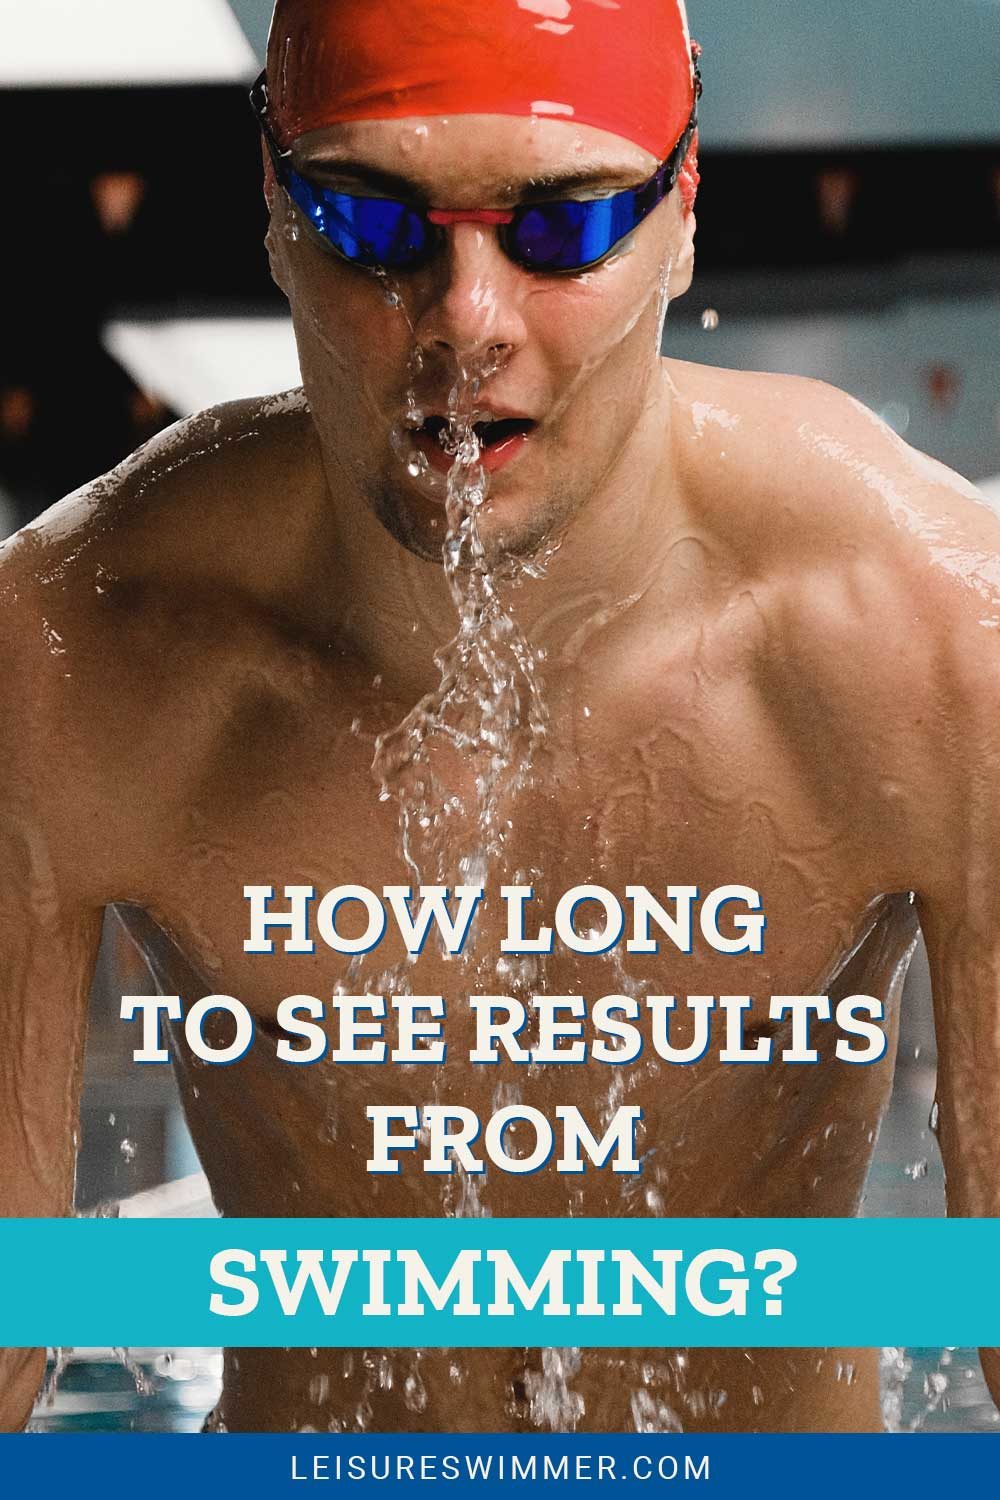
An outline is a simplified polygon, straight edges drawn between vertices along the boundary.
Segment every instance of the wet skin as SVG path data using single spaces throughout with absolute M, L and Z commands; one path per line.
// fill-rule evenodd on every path
M 663 994 L 873 994 L 888 1001 L 892 1044 L 882 1064 L 858 1069 L 833 1058 L 831 1028 L 816 1027 L 820 1066 L 722 1067 L 714 1053 L 687 1069 L 643 1059 L 632 1067 L 473 1068 L 463 994 L 497 991 L 498 912 L 486 906 L 467 963 L 443 965 L 429 946 L 408 976 L 414 992 L 447 997 L 449 1056 L 443 1069 L 289 1068 L 273 1061 L 275 1008 L 294 992 L 328 997 L 347 970 L 336 954 L 246 956 L 245 883 L 407 884 L 394 805 L 379 801 L 371 770 L 374 744 L 437 679 L 432 656 L 455 628 L 439 565 L 419 554 L 441 525 L 441 504 L 398 476 L 390 504 L 412 523 L 407 546 L 374 516 L 357 433 L 333 406 L 320 355 L 342 328 L 316 329 L 320 265 L 300 243 L 275 252 L 296 313 L 312 413 L 300 402 L 244 403 L 196 418 L 14 540 L 0 555 L 0 743 L 2 1212 L 19 1216 L 69 1212 L 87 988 L 105 909 L 114 903 L 167 993 L 238 995 L 258 1017 L 258 1045 L 237 1068 L 206 1069 L 176 1044 L 184 1106 L 219 1208 L 227 1215 L 429 1216 L 469 1208 L 460 1179 L 424 1178 L 415 1156 L 396 1177 L 371 1178 L 366 1103 L 456 1101 L 489 1116 L 501 1084 L 544 1112 L 574 1102 L 592 1119 L 612 1101 L 642 1105 L 642 1177 L 486 1174 L 478 1207 L 498 1215 L 847 1215 L 855 1212 L 891 1080 L 899 985 L 919 918 L 929 945 L 939 1034 L 941 1130 L 951 1212 L 996 1214 L 1000 1092 L 995 854 L 1000 822 L 1000 732 L 996 719 L 1000 525 L 964 482 L 909 449 L 842 393 L 813 382 L 650 361 L 657 314 L 646 285 L 667 248 L 683 271 L 687 231 L 677 212 L 613 276 L 637 318 L 627 350 L 614 341 L 578 381 L 565 342 L 538 358 L 529 317 L 515 337 L 509 305 L 427 291 L 422 338 L 443 358 L 491 337 L 506 353 L 491 387 L 544 413 L 570 385 L 591 410 L 617 392 L 599 432 L 542 429 L 498 480 L 483 526 L 499 552 L 531 530 L 533 497 L 543 494 L 563 542 L 540 577 L 511 590 L 509 605 L 544 659 L 551 727 L 532 782 L 505 810 L 510 833 L 489 885 L 531 870 L 543 910 L 573 884 L 747 884 L 760 890 L 769 921 L 765 954 L 734 959 L 706 948 L 626 961 L 629 978 Z M 220 1416 L 230 1428 L 514 1430 L 553 1424 L 598 1431 L 680 1422 L 688 1430 L 870 1430 L 881 1424 L 872 1351 L 590 1351 L 544 1406 L 539 1351 L 390 1353 L 353 1352 L 239 1351 L 229 1356 Z M 602 996 L 622 987 L 612 963 L 558 952 L 516 992 Z M 1 1410 L 7 1425 L 24 1420 L 39 1373 L 39 1357 L 9 1354 Z M 373 421 L 400 399 L 398 360 L 389 379 L 385 334 L 367 386 Z M 471 768 L 439 745 L 431 751 L 441 783 L 468 801 Z M 495 257 L 495 247 L 456 230 L 452 292 L 465 255 Z M 372 315 L 369 282 L 346 293 L 342 323 Z M 552 491 L 560 445 L 573 452 L 580 484 Z M 451 837 L 456 861 L 476 840 L 458 818 Z M 365 978 L 402 956 L 388 941 Z

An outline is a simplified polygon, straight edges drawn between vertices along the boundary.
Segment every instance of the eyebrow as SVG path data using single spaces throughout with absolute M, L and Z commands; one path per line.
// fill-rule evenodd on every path
M 497 205 L 502 200 L 518 204 L 540 202 L 585 188 L 605 189 L 609 192 L 622 191 L 639 186 L 646 180 L 636 169 L 622 165 L 595 164 L 592 168 L 578 168 L 563 172 L 546 173 L 495 195 Z M 318 156 L 306 158 L 297 164 L 297 170 L 310 177 L 350 178 L 381 194 L 420 204 L 430 204 L 426 190 L 404 176 L 378 168 L 357 159 Z

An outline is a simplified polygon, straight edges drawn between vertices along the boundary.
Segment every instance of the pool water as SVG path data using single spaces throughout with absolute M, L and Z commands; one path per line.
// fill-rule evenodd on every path
M 221 1352 L 213 1349 L 135 1350 L 129 1354 L 144 1378 L 148 1393 L 140 1394 L 136 1379 L 111 1349 L 76 1350 L 60 1376 L 54 1394 L 38 1402 L 29 1431 L 37 1433 L 99 1431 L 198 1433 L 219 1394 L 222 1368 Z M 50 1358 L 49 1375 L 55 1367 Z

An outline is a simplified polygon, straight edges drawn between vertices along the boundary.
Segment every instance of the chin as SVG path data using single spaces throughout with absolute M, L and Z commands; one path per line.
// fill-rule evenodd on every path
M 443 510 L 437 509 L 436 514 L 428 515 L 425 507 L 403 499 L 394 492 L 383 492 L 374 498 L 373 511 L 376 518 L 393 539 L 414 556 L 424 561 L 442 566 L 446 526 Z
M 492 567 L 500 567 L 504 560 L 527 562 L 532 561 L 541 562 L 550 554 L 565 526 L 560 527 L 552 516 L 536 515 L 517 524 L 496 517 L 496 524 L 491 526 L 489 516 L 484 514 L 480 526 L 480 534 L 487 560 Z
M 552 502 L 540 504 L 527 490 L 519 494 L 511 490 L 488 499 L 479 516 L 479 533 L 487 564 L 491 571 L 504 572 L 503 564 L 540 560 L 549 554 L 570 522 Z M 422 560 L 442 566 L 447 525 L 443 495 L 426 496 L 417 486 L 387 485 L 372 494 L 374 514 L 391 536 L 412 554 Z

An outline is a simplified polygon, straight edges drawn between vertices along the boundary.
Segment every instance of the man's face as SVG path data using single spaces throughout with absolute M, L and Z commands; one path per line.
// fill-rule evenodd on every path
M 275 189 L 270 247 L 274 274 L 290 299 L 305 385 L 332 483 L 363 499 L 395 538 L 423 559 L 440 562 L 445 534 L 445 473 L 450 461 L 439 441 L 455 393 L 477 413 L 490 482 L 479 530 L 488 554 L 528 555 L 562 534 L 577 513 L 614 479 L 630 439 L 657 386 L 658 348 L 665 293 L 677 297 L 691 282 L 693 224 L 675 191 L 605 263 L 581 274 L 538 274 L 508 261 L 492 227 L 466 222 L 447 227 L 441 252 L 420 270 L 382 276 L 347 264 L 317 240 L 280 190 Z M 449 119 L 355 122 L 314 132 L 295 143 L 294 166 L 308 177 L 342 191 L 398 198 L 447 210 L 504 209 L 528 199 L 601 196 L 646 182 L 658 163 L 636 145 L 596 129 L 563 121 L 463 115 Z

